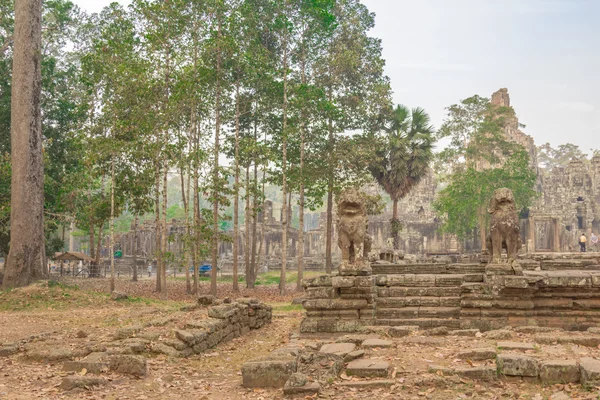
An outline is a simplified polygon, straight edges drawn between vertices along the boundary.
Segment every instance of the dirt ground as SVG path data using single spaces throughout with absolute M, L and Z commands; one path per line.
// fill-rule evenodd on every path
M 62 371 L 62 362 L 41 363 L 25 359 L 22 352 L 8 357 L 0 357 L 0 399 L 215 399 L 284 399 L 282 390 L 248 390 L 241 385 L 241 366 L 246 361 L 263 356 L 289 343 L 292 336 L 297 337 L 302 314 L 298 306 L 290 306 L 291 295 L 280 297 L 276 286 L 266 286 L 254 291 L 243 291 L 242 295 L 257 297 L 274 306 L 272 324 L 221 345 L 207 353 L 183 359 L 151 355 L 148 360 L 148 375 L 142 379 L 111 373 L 103 374 L 109 381 L 107 385 L 63 392 L 58 386 L 69 373 Z M 118 328 L 144 322 L 157 317 L 170 316 L 183 321 L 187 314 L 181 310 L 181 306 L 193 304 L 193 296 L 181 295 L 175 300 L 157 301 L 151 284 L 132 284 L 120 280 L 118 286 L 138 297 L 116 302 L 107 295 L 108 282 L 103 280 L 78 280 L 76 288 L 72 280 L 58 285 L 37 284 L 27 288 L 0 293 L 0 342 L 5 343 L 27 339 L 30 346 L 41 345 L 48 341 L 76 346 L 98 342 L 115 333 Z M 481 365 L 486 363 L 457 359 L 456 354 L 465 348 L 494 347 L 497 341 L 483 337 L 427 337 L 416 333 L 408 337 L 395 339 L 393 348 L 367 350 L 366 357 L 383 359 L 391 363 L 395 384 L 391 387 L 365 390 L 341 387 L 339 383 L 353 381 L 344 375 L 323 390 L 318 398 L 333 399 L 549 399 L 559 391 L 573 399 L 599 399 L 598 390 L 583 390 L 579 384 L 544 386 L 534 382 L 506 380 L 484 382 L 427 373 L 428 365 L 433 363 L 453 367 Z M 539 358 L 577 358 L 585 356 L 600 357 L 600 349 L 570 345 L 549 344 L 537 346 L 532 355 Z M 533 335 L 514 332 L 511 341 L 533 342 Z M 334 341 L 334 336 L 321 335 L 317 336 L 300 336 L 301 341 L 315 340 Z M 185 287 L 175 281 L 170 287 L 175 291 Z M 78 331 L 84 331 L 88 337 L 78 338 Z M 219 287 L 223 293 L 229 293 L 225 287 Z M 203 283 L 202 290 L 207 291 L 208 287 Z

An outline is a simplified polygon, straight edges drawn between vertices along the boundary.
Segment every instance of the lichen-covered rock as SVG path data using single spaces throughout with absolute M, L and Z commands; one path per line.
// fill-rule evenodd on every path
M 197 304 L 202 306 L 206 306 L 213 305 L 215 301 L 215 296 L 211 295 L 202 295 L 197 298 Z
M 108 382 L 104 379 L 99 377 L 88 376 L 74 375 L 72 376 L 68 376 L 64 378 L 59 387 L 65 391 L 69 391 L 73 389 L 78 388 L 87 389 L 94 386 L 99 386 L 104 385 Z
M 128 299 L 128 295 L 127 294 L 115 291 L 114 290 L 111 294 L 111 299 L 114 300 L 123 300 Z
M 508 376 L 513 376 L 536 377 L 539 375 L 539 368 L 538 361 L 531 357 L 513 354 L 498 354 L 496 361 L 499 373 Z
M 247 388 L 282 388 L 294 372 L 296 372 L 297 366 L 296 357 L 284 356 L 271 359 L 262 359 L 250 361 L 243 364 L 242 371 L 243 386 Z
M 540 363 L 540 380 L 545 384 L 568 383 L 575 383 L 580 381 L 580 369 L 578 363 L 574 360 L 547 360 Z

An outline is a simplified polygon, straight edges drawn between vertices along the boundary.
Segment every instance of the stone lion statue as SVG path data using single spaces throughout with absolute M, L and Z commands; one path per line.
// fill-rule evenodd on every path
M 507 251 L 507 257 L 509 262 L 515 260 L 518 251 L 521 246 L 520 227 L 513 194 L 511 190 L 506 187 L 495 190 L 488 209 L 488 213 L 492 215 L 490 223 L 490 233 L 488 237 L 487 244 L 488 250 L 490 254 L 490 262 L 499 262 L 501 258 L 501 252 L 504 247 Z
M 342 260 L 354 264 L 357 259 L 368 259 L 368 255 L 371 250 L 371 239 L 367 232 L 368 220 L 364 200 L 359 191 L 352 188 L 343 190 L 338 199 L 337 209 L 338 217 L 338 244 L 342 252 Z

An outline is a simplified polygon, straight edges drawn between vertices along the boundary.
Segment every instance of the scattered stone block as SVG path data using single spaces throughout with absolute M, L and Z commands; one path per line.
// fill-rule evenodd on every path
M 224 304 L 222 305 L 214 306 L 208 309 L 208 316 L 212 318 L 221 319 L 226 319 L 231 317 L 235 315 L 238 311 L 238 307 L 234 304 Z
M 551 395 L 550 400 L 572 400 L 571 396 L 570 396 L 566 393 L 562 391 L 560 392 L 558 392 Z
M 85 368 L 88 373 L 98 374 L 109 368 L 108 367 L 107 354 L 102 352 L 96 352 L 90 354 L 82 360 L 76 361 L 68 361 L 63 364 L 63 371 L 70 371 L 79 372 Z
M 94 386 L 100 386 L 106 384 L 107 381 L 105 379 L 98 377 L 89 376 L 73 375 L 64 378 L 59 386 L 62 390 L 67 391 L 77 388 L 87 389 Z
M 81 329 L 77 331 L 75 335 L 78 338 L 86 338 L 88 335 L 88 333 Z
M 285 395 L 291 396 L 298 395 L 310 396 L 316 394 L 320 393 L 320 384 L 317 382 L 309 382 L 308 378 L 305 374 L 299 373 L 293 373 L 290 377 L 286 382 L 283 389 Z
M 418 330 L 418 326 L 393 326 L 395 327 L 390 327 L 388 331 L 388 335 L 391 337 L 404 337 L 410 335 L 410 333 Z
M 129 326 L 131 327 L 126 327 L 118 329 L 114 335 L 115 339 L 119 340 L 129 338 L 133 336 L 137 333 L 141 331 L 143 327 L 141 326 Z
M 496 350 L 493 348 L 477 348 L 475 349 L 471 349 L 462 351 L 457 354 L 457 358 L 465 360 L 479 361 L 481 360 L 496 359 Z
M 344 356 L 344 362 L 350 362 L 356 359 L 360 358 L 364 356 L 365 352 L 364 350 L 356 350 L 349 353 Z
M 17 353 L 19 349 L 15 346 L 4 346 L 0 347 L 0 357 L 7 357 L 9 356 Z
M 172 347 L 166 345 L 162 343 L 153 343 L 151 348 L 152 352 L 159 354 L 163 354 L 172 357 L 179 357 L 182 355 L 177 350 Z
M 501 375 L 512 376 L 537 377 L 539 374 L 539 368 L 538 361 L 531 357 L 513 354 L 498 354 L 496 360 L 498 371 Z
M 114 300 L 123 300 L 128 299 L 128 295 L 126 293 L 116 292 L 118 291 L 113 291 L 111 294 L 111 299 Z
M 202 295 L 197 298 L 197 304 L 201 306 L 206 306 L 213 305 L 216 299 L 215 296 L 211 295 Z
M 501 350 L 517 350 L 522 351 L 535 350 L 535 346 L 531 343 L 527 343 L 508 341 L 497 342 L 497 348 Z
M 478 366 L 480 367 L 464 368 L 458 368 L 454 370 L 454 374 L 467 378 L 480 380 L 487 381 L 493 380 L 497 378 L 497 369 L 493 366 Z
M 490 330 L 492 331 L 485 332 L 483 335 L 485 338 L 495 340 L 503 340 L 512 338 L 512 332 L 509 330 Z
M 374 339 L 368 339 L 362 342 L 362 347 L 367 348 L 388 348 L 393 346 L 393 342 L 389 340 L 377 339 L 372 338 Z
M 335 354 L 344 357 L 349 353 L 353 352 L 357 346 L 353 343 L 333 343 L 331 344 L 326 344 L 321 347 L 320 352 L 330 354 Z
M 286 383 L 293 373 L 296 372 L 297 364 L 295 357 L 283 357 L 272 359 L 260 359 L 247 362 L 242 365 L 242 372 L 243 386 L 247 388 L 280 388 L 284 387 Z
M 405 343 L 424 345 L 439 345 L 445 343 L 445 341 L 443 338 L 435 337 L 412 336 L 411 336 L 404 339 Z
M 540 379 L 544 384 L 569 383 L 575 383 L 580 381 L 580 369 L 578 363 L 574 360 L 547 360 L 540 363 Z
M 389 364 L 385 361 L 372 359 L 358 359 L 349 363 L 346 368 L 346 374 L 350 376 L 355 376 L 364 378 L 375 377 L 388 377 Z
M 466 329 L 464 330 L 454 330 L 449 332 L 449 336 L 474 337 L 479 333 L 480 333 L 479 329 Z
M 427 330 L 423 332 L 424 335 L 433 336 L 444 336 L 448 334 L 449 333 L 449 329 L 448 328 L 444 326 L 440 326 L 432 329 Z
M 38 348 L 34 348 L 26 352 L 26 357 L 33 360 L 49 362 L 60 361 L 68 360 L 73 358 L 87 355 L 87 353 L 83 353 L 79 351 L 75 352 L 69 347 L 56 346 L 47 348 L 46 347 Z
M 337 355 L 318 352 L 309 352 L 303 353 L 298 357 L 298 365 L 297 370 L 310 376 L 318 382 L 327 383 L 337 378 L 341 372 L 344 366 L 343 358 Z
M 115 372 L 119 373 L 128 374 L 134 375 L 140 377 L 146 375 L 147 371 L 147 365 L 145 357 L 141 356 L 131 355 L 118 355 L 112 357 L 110 361 L 110 369 Z
M 580 376 L 581 382 L 583 386 L 588 388 L 593 387 L 600 385 L 600 360 L 588 357 L 585 357 L 580 360 Z
M 436 374 L 442 373 L 440 374 L 446 376 L 454 374 L 454 369 L 449 367 L 439 365 L 435 364 L 430 364 L 428 367 L 428 372 Z
M 371 335 L 362 335 L 358 334 L 356 335 L 345 335 L 336 340 L 337 343 L 352 343 L 358 346 L 358 345 L 362 344 L 365 340 L 369 339 L 378 338 Z

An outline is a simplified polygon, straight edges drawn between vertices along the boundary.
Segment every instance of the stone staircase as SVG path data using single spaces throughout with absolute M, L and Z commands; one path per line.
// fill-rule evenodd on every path
M 478 264 L 453 264 L 447 265 L 426 264 L 421 266 L 414 265 L 374 266 L 374 273 L 379 273 L 376 278 L 376 324 L 383 326 L 417 326 L 422 329 L 445 327 L 456 329 L 460 329 L 461 294 L 463 282 L 483 282 L 484 265 Z

